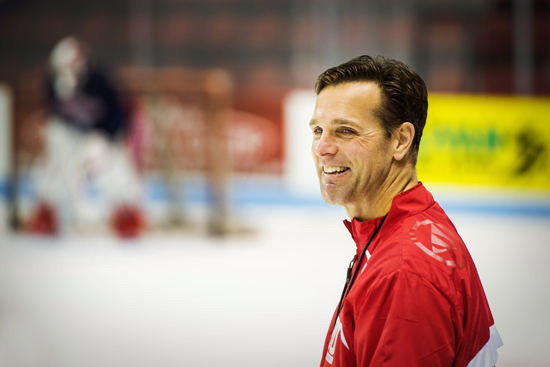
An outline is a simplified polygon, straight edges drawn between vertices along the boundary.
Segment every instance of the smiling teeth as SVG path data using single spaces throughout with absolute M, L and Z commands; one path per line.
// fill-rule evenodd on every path
M 325 167 L 327 166 L 323 167 L 323 171 L 326 173 L 333 173 L 342 172 L 348 169 L 349 168 L 343 167 Z

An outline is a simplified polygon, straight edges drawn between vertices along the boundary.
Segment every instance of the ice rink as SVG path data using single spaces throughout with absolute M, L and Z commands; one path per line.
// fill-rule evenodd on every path
M 74 234 L 54 239 L 0 234 L 0 367 L 188 366 L 201 367 L 230 366 L 315 366 L 319 364 L 325 335 L 344 282 L 346 268 L 354 252 L 354 243 L 342 223 L 345 216 L 343 209 L 316 203 L 300 204 L 269 202 L 247 202 L 235 209 L 234 216 L 247 231 L 222 239 L 208 238 L 198 229 L 149 234 L 137 240 L 124 241 L 105 234 L 83 236 Z M 499 351 L 499 367 L 541 367 L 550 365 L 550 265 L 550 217 L 544 213 L 501 210 L 454 204 L 448 208 L 439 200 L 454 222 L 475 260 L 504 345 Z

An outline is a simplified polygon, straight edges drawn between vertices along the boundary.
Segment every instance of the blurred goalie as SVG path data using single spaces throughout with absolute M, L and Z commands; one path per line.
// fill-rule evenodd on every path
M 107 79 L 91 61 L 85 44 L 74 37 L 67 37 L 57 43 L 50 55 L 50 74 L 47 80 L 47 98 L 48 116 L 45 131 L 45 150 L 33 171 L 36 176 L 37 190 L 39 199 L 25 226 L 26 231 L 37 234 L 54 234 L 70 229 L 85 231 L 108 226 L 117 234 L 124 237 L 138 236 L 144 228 L 144 218 L 139 206 L 141 195 L 140 180 L 125 150 L 123 142 L 123 112 L 116 93 Z

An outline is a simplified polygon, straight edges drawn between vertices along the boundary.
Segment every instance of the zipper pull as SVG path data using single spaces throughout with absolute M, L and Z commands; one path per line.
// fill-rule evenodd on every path
M 352 271 L 354 263 L 357 257 L 357 255 L 355 255 L 353 259 L 351 261 L 347 270 L 346 282 L 346 286 L 348 284 L 351 278 Z

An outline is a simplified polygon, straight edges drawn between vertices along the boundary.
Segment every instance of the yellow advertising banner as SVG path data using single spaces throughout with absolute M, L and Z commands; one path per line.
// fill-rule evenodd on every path
M 429 98 L 428 118 L 420 147 L 417 169 L 420 180 L 430 182 L 499 186 L 523 188 L 550 189 L 550 98 L 532 97 L 457 95 L 432 94 Z

